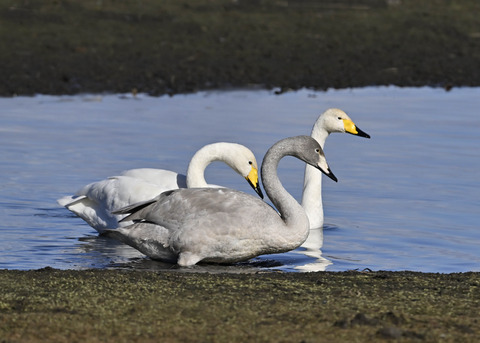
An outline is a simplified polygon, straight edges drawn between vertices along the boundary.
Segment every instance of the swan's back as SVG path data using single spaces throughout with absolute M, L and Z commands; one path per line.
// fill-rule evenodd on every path
M 186 181 L 186 175 L 181 174 L 168 170 L 163 169 L 147 168 L 138 168 L 127 170 L 122 172 L 121 175 L 131 177 L 151 183 L 160 186 L 165 190 L 180 188 L 187 188 Z
M 192 265 L 201 260 L 206 262 L 229 263 L 240 261 L 265 253 L 271 253 L 285 250 L 285 238 L 278 235 L 280 228 L 286 226 L 281 218 L 273 208 L 258 198 L 239 191 L 228 189 L 197 188 L 195 189 L 181 189 L 165 192 L 153 200 L 142 203 L 135 207 L 131 206 L 116 213 L 132 213 L 123 220 L 138 222 L 128 227 L 110 231 L 112 235 L 128 244 L 132 242 L 132 235 L 143 236 L 142 230 L 149 229 L 149 236 L 156 226 L 155 237 L 163 237 L 162 241 L 157 243 L 170 250 L 179 252 L 178 264 L 183 265 Z M 151 252 L 148 256 L 156 258 Z
M 253 230 L 260 219 L 267 220 L 264 216 L 274 217 L 273 224 L 277 224 L 282 221 L 274 209 L 260 199 L 251 195 L 231 189 L 201 188 L 180 189 L 164 192 L 152 200 L 142 203 L 135 207 L 128 207 L 116 213 L 132 213 L 123 220 L 128 221 L 146 221 L 174 229 L 180 228 L 185 233 L 191 230 L 191 234 L 200 231 L 215 231 L 217 227 L 223 229 L 229 227 L 228 231 L 221 234 L 235 234 L 236 237 L 249 235 L 248 231 Z

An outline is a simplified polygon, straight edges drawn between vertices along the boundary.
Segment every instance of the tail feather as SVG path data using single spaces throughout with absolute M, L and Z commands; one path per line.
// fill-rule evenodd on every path
M 85 194 L 80 196 L 66 196 L 59 199 L 57 199 L 57 203 L 61 206 L 68 208 L 69 206 L 73 205 L 82 200 L 86 198 Z
M 133 204 L 119 209 L 112 212 L 112 214 L 132 214 L 139 211 L 144 208 L 156 202 L 156 198 Z M 125 217 L 122 221 L 126 219 Z

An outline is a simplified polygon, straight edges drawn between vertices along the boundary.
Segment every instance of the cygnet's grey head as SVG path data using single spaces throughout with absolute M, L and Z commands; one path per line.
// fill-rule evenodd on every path
M 314 139 L 309 136 L 297 136 L 295 138 L 297 145 L 297 157 L 298 157 L 307 163 L 319 169 L 327 176 L 336 182 L 339 180 L 336 177 L 331 171 L 329 167 L 324 153 L 318 142 Z

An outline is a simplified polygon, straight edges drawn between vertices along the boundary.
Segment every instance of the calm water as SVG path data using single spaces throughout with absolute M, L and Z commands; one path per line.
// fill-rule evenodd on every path
M 73 193 L 83 185 L 132 168 L 147 167 L 162 168 L 185 172 L 189 159 L 199 147 L 215 141 L 238 142 L 251 148 L 260 162 L 269 146 L 283 137 L 309 133 L 318 115 L 329 107 L 338 107 L 346 111 L 360 128 L 373 136 L 370 140 L 344 134 L 333 134 L 327 139 L 325 151 L 328 161 L 339 182 L 324 179 L 325 228 L 322 247 L 321 231 L 312 236 L 312 249 L 305 254 L 304 248 L 285 254 L 260 257 L 248 263 L 228 267 L 214 266 L 197 266 L 193 270 L 244 272 L 270 268 L 291 271 L 314 270 L 342 271 L 352 269 L 411 270 L 429 272 L 451 272 L 480 271 L 480 88 L 467 88 L 451 90 L 384 87 L 322 92 L 300 91 L 277 96 L 268 91 L 247 91 L 209 92 L 171 97 L 125 96 L 116 95 L 48 96 L 0 98 L 0 220 L 0 269 L 34 269 L 49 266 L 62 269 L 116 268 L 163 269 L 173 266 L 149 260 L 132 248 L 101 237 L 80 219 L 56 204 L 56 198 Z M 280 165 L 280 176 L 287 189 L 299 200 L 301 196 L 304 165 L 297 160 L 287 157 Z M 206 180 L 254 194 L 243 179 L 220 163 L 215 163 L 207 169 Z

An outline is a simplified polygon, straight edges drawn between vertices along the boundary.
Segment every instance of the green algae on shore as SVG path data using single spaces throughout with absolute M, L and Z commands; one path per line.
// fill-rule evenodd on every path
M 227 274 L 199 274 L 195 273 L 97 270 L 64 271 L 47 268 L 33 271 L 0 271 L 0 306 L 2 342 L 33 342 L 46 341 L 67 342 L 78 341 L 127 342 L 172 341 L 193 342 L 316 342 L 320 341 L 343 342 L 395 339 L 400 341 L 453 342 L 475 342 L 480 336 L 480 322 L 477 315 L 480 304 L 480 273 L 437 274 L 406 272 L 351 272 Z

